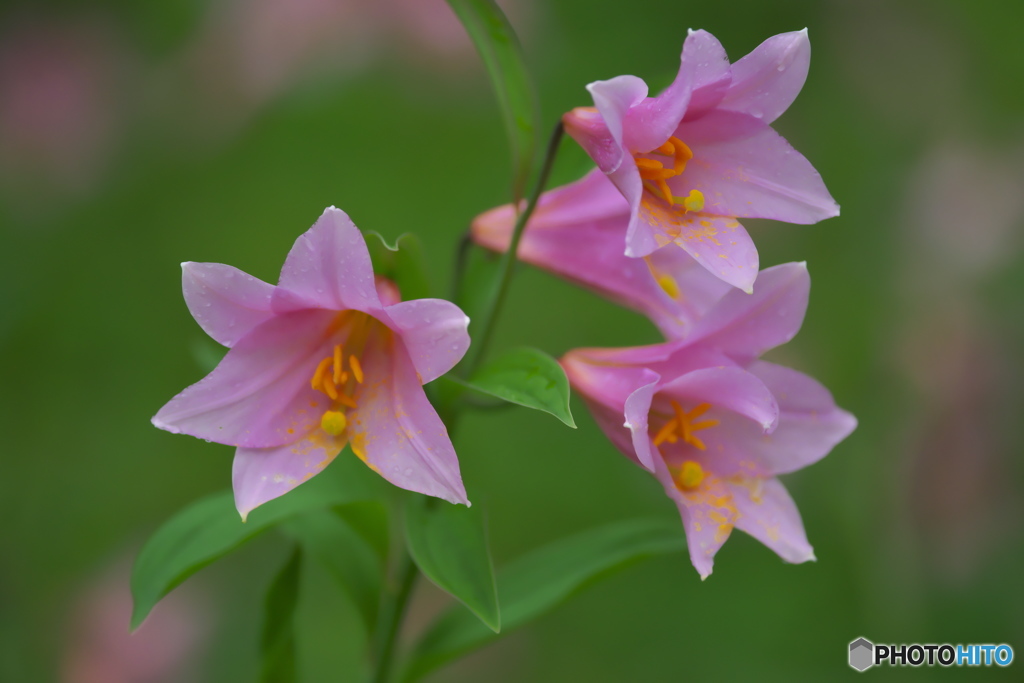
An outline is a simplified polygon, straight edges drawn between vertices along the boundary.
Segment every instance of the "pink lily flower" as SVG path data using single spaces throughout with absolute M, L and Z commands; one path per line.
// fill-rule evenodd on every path
M 231 349 L 211 374 L 171 399 L 152 420 L 157 427 L 237 447 L 233 469 L 234 500 L 243 520 L 253 508 L 284 494 L 323 470 L 347 444 L 370 467 L 396 486 L 468 505 L 457 458 L 445 427 L 423 392 L 422 385 L 448 372 L 469 348 L 468 319 L 455 304 L 432 298 L 398 303 L 394 286 L 377 288 L 364 237 L 345 213 L 330 206 L 311 229 L 297 239 L 286 260 L 276 287 L 224 264 L 183 263 L 183 293 L 193 317 L 212 338 Z
M 601 171 L 595 169 L 579 180 L 545 193 L 541 197 L 519 244 L 518 258 L 595 291 L 619 304 L 647 315 L 668 339 L 678 338 L 732 287 L 710 274 L 685 252 L 677 249 L 659 250 L 641 259 L 627 257 L 622 250 L 622 237 L 629 218 L 630 206 Z M 501 252 L 507 251 L 516 219 L 515 208 L 509 203 L 481 214 L 472 223 L 471 233 L 474 241 L 486 248 Z
M 712 572 L 713 557 L 736 527 L 755 537 L 788 562 L 798 563 L 814 559 L 798 510 L 777 475 L 798 470 L 822 458 L 857 426 L 854 416 L 836 406 L 829 391 L 812 378 L 789 368 L 758 360 L 760 354 L 793 338 L 802 323 L 809 293 L 809 277 L 803 264 L 791 263 L 763 270 L 757 291 L 750 296 L 732 290 L 701 319 L 685 339 L 651 346 L 619 349 L 577 349 L 561 359 L 573 388 L 584 397 L 601 429 L 624 454 L 655 474 L 681 513 L 692 563 L 703 579 Z
M 803 86 L 809 66 L 810 48 L 806 30 L 773 36 L 732 66 L 721 44 L 709 32 L 690 31 L 683 48 L 680 68 L 674 82 L 657 97 L 648 97 L 648 85 L 638 77 L 626 75 L 588 85 L 596 107 L 576 108 L 562 117 L 566 130 L 589 154 L 629 202 L 630 211 L 625 250 L 626 256 L 642 257 L 675 242 L 712 273 L 732 285 L 750 293 L 759 267 L 756 248 L 737 218 L 766 218 L 807 225 L 839 214 L 839 209 L 811 164 L 768 125 L 786 110 Z

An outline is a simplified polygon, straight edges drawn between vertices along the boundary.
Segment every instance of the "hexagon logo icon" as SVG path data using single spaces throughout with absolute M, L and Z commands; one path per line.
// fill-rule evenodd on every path
M 874 665 L 873 654 L 874 644 L 862 637 L 861 637 L 850 643 L 849 648 L 849 665 L 858 671 L 862 672 Z

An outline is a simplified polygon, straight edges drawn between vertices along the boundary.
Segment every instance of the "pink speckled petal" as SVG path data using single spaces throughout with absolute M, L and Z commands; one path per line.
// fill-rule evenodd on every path
M 358 407 L 348 412 L 350 444 L 354 452 L 372 468 L 396 486 L 456 503 L 469 504 L 461 478 L 458 460 L 445 427 L 425 395 L 415 369 L 403 344 L 393 333 L 373 336 L 367 343 L 362 360 L 365 382 L 355 396 Z
M 806 311 L 811 281 L 804 263 L 788 263 L 766 269 L 760 273 L 754 293 L 749 295 L 734 289 L 725 295 L 697 324 L 687 340 L 689 344 L 714 348 L 745 364 L 755 359 L 768 350 L 791 340 L 800 328 Z
M 839 208 L 827 190 L 819 174 L 809 162 L 766 123 L 750 115 L 732 111 L 714 110 L 697 120 L 682 124 L 676 134 L 690 146 L 694 154 L 683 174 L 672 179 L 669 183 L 675 195 L 687 196 L 692 188 L 701 191 L 708 202 L 708 211 L 727 216 L 766 218 L 797 224 L 810 224 L 839 215 Z
M 764 480 L 751 480 L 727 483 L 740 517 L 735 522 L 736 527 L 749 534 L 775 552 L 784 560 L 791 563 L 800 563 L 815 559 L 813 549 L 807 539 L 800 515 L 791 497 L 778 479 L 771 478 Z
M 298 238 L 288 255 L 282 270 L 278 288 L 273 300 L 275 311 L 289 311 L 301 307 L 340 310 L 353 309 L 369 313 L 378 317 L 381 305 L 376 289 L 372 265 L 364 238 L 346 213 L 331 206 L 321 215 L 312 228 Z
M 271 298 L 275 287 L 228 265 L 208 263 L 184 262 L 182 266 L 182 284 L 185 301 L 192 315 L 207 334 L 220 344 L 230 347 L 251 330 L 275 315 L 271 309 Z
M 810 46 L 806 29 L 780 34 L 767 39 L 750 53 L 732 65 L 732 81 L 727 93 L 718 105 L 719 108 L 746 113 L 770 123 L 788 109 L 803 87 L 809 70 Z
M 342 450 L 346 442 L 346 436 L 331 436 L 320 429 L 313 429 L 297 441 L 272 448 L 237 448 L 233 463 L 232 478 L 236 508 L 244 521 L 253 509 L 288 492 L 322 471 Z
M 392 323 L 391 328 L 400 335 L 422 383 L 427 383 L 448 372 L 465 354 L 471 342 L 467 331 L 469 319 L 458 306 L 448 301 L 437 299 L 421 299 L 398 303 L 387 307 L 386 311 Z
M 683 521 L 691 562 L 703 580 L 712 573 L 714 556 L 728 538 L 736 521 L 737 513 L 731 494 L 722 481 L 712 476 L 706 477 L 700 488 L 684 493 L 677 488 L 668 468 L 661 458 L 656 458 L 656 476 L 663 485 L 667 495 L 676 503 Z
M 756 247 L 744 227 L 733 218 L 711 215 L 689 213 L 679 219 L 679 234 L 673 242 L 687 252 L 695 261 L 724 282 L 745 292 L 751 292 L 758 274 L 759 261 Z
M 181 392 L 163 407 L 152 420 L 155 426 L 176 433 L 183 433 L 223 444 L 253 448 L 271 448 L 291 442 L 319 422 L 320 414 L 310 410 L 310 403 L 320 401 L 324 396 L 310 388 L 310 380 L 318 362 L 330 352 L 330 326 L 336 314 L 330 311 L 306 310 L 277 316 L 259 326 L 237 342 L 215 369 L 203 379 Z

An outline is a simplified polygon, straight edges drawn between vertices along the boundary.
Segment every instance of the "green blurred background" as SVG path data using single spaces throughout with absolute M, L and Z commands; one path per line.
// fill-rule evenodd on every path
M 172 595 L 137 636 L 127 640 L 127 569 L 142 540 L 185 503 L 229 485 L 232 448 L 157 431 L 148 419 L 171 396 L 204 374 L 196 358 L 207 341 L 180 298 L 180 261 L 226 262 L 272 282 L 292 241 L 330 204 L 344 208 L 361 228 L 393 237 L 412 230 L 425 242 L 437 294 L 447 295 L 456 240 L 475 214 L 509 200 L 507 146 L 489 83 L 442 0 L 159 0 L 148 3 L 111 1 L 5 3 L 0 14 L 0 425 L 5 441 L 0 486 L 0 681 L 253 681 L 263 590 L 287 553 L 285 541 L 270 534 L 203 572 Z M 643 562 L 590 589 L 546 617 L 432 677 L 433 681 L 815 680 L 856 674 L 846 664 L 847 643 L 860 635 L 876 642 L 1010 643 L 1024 656 L 1022 429 L 1024 158 L 1024 4 L 1018 2 L 738 0 L 725 3 L 506 0 L 537 81 L 545 131 L 565 109 L 589 103 L 585 83 L 629 72 L 662 84 L 674 73 L 687 27 L 706 28 L 738 59 L 772 34 L 809 27 L 814 54 L 805 91 L 774 126 L 814 163 L 842 207 L 842 217 L 809 227 L 749 222 L 764 265 L 807 259 L 814 283 L 807 321 L 799 337 L 772 356 L 821 379 L 860 421 L 858 430 L 821 463 L 787 478 L 819 561 L 792 567 L 740 532 L 734 534 L 703 584 L 682 553 Z M 456 441 L 469 496 L 486 510 L 497 564 L 569 533 L 621 518 L 677 515 L 655 480 L 614 451 L 576 400 L 577 432 L 544 414 L 521 410 L 467 416 Z M 577 346 L 641 344 L 659 340 L 649 322 L 545 274 L 523 267 L 498 332 L 497 347 L 531 344 L 557 355 Z M 352 609 L 318 570 L 310 569 L 300 614 L 302 681 L 359 680 L 364 642 Z M 446 603 L 442 593 L 421 582 L 409 619 L 409 637 Z M 923 668 L 868 673 L 899 680 L 978 675 Z M 576 178 L 585 159 L 567 142 L 554 181 Z M 1020 678 L 1018 662 L 985 678 Z

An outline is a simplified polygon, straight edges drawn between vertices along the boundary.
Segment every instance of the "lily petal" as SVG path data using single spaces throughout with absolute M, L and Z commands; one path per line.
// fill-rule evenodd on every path
M 608 80 L 592 82 L 586 86 L 591 95 L 597 111 L 619 151 L 617 155 L 611 155 L 604 147 L 601 137 L 589 135 L 586 145 L 578 137 L 580 129 L 567 123 L 567 131 L 590 153 L 592 148 L 598 153 L 591 155 L 605 173 L 613 173 L 631 151 L 625 145 L 624 132 L 628 115 L 631 108 L 644 101 L 648 93 L 648 86 L 641 78 L 625 74 Z
M 664 461 L 656 458 L 656 475 L 668 495 L 677 505 L 684 525 L 691 562 L 703 580 L 712 573 L 714 556 L 728 538 L 737 520 L 737 511 L 731 495 L 723 482 L 715 477 L 706 477 L 699 488 L 684 493 L 678 489 Z
M 356 455 L 390 482 L 402 488 L 441 498 L 453 503 L 469 504 L 461 477 L 457 457 L 445 427 L 426 397 L 412 362 L 401 340 L 389 333 L 385 338 L 369 339 L 361 362 L 365 378 L 362 392 L 355 396 L 359 406 L 348 413 L 351 446 Z
M 754 421 L 767 434 L 776 428 L 779 418 L 779 407 L 774 396 L 762 380 L 753 374 L 739 367 L 711 367 L 688 372 L 663 385 L 659 391 L 659 396 L 697 403 L 709 403 L 713 406 L 730 411 Z
M 232 479 L 236 507 L 244 522 L 253 509 L 288 492 L 320 472 L 340 453 L 346 442 L 346 436 L 331 436 L 320 429 L 313 429 L 297 441 L 273 448 L 237 448 L 233 464 Z
M 679 220 L 679 234 L 673 241 L 708 271 L 727 283 L 747 293 L 751 292 L 758 273 L 759 260 L 755 245 L 744 227 L 733 218 L 706 214 L 688 214 Z
M 224 346 L 231 347 L 248 332 L 275 315 L 271 308 L 271 298 L 275 287 L 228 265 L 209 263 L 185 262 L 182 266 L 182 284 L 185 301 L 193 317 L 210 337 Z
M 749 114 L 769 124 L 787 110 L 803 87 L 808 73 L 811 50 L 806 28 L 800 31 L 778 34 L 767 39 L 750 53 L 732 65 L 732 81 L 727 93 L 719 104 L 719 108 Z
M 760 378 L 777 398 L 780 410 L 779 427 L 769 436 L 751 438 L 741 446 L 751 458 L 758 460 L 774 475 L 795 471 L 820 460 L 857 427 L 857 420 L 853 415 L 837 407 L 830 392 L 813 378 L 792 369 L 763 361 L 757 361 L 749 366 L 750 373 Z
M 328 207 L 310 230 L 298 238 L 288 255 L 281 272 L 278 289 L 274 295 L 274 309 L 282 312 L 304 307 L 338 310 L 354 309 L 377 316 L 382 308 L 376 289 L 371 260 L 363 237 L 346 213 L 334 207 Z
M 660 377 L 657 373 L 645 369 L 642 373 L 642 381 L 647 382 L 628 396 L 624 405 L 625 426 L 630 430 L 632 437 L 632 445 L 638 462 L 649 471 L 655 471 L 656 449 L 652 448 L 651 440 L 648 433 L 649 429 L 648 420 L 652 402 Z
M 798 152 L 765 122 L 750 115 L 734 111 L 714 110 L 696 120 L 682 124 L 676 134 L 693 149 L 694 155 L 683 174 L 672 179 L 669 184 L 674 194 L 685 197 L 693 189 L 702 191 L 715 213 L 728 216 L 766 218 L 797 224 L 810 224 L 839 215 L 839 207 L 826 189 L 820 175 L 805 157 Z
M 689 30 L 683 49 L 681 70 L 686 69 L 691 71 L 692 92 L 689 104 L 685 111 L 685 120 L 697 118 L 718 105 L 726 94 L 732 81 L 732 74 L 727 54 L 720 42 L 711 34 L 704 30 Z M 680 116 L 675 121 L 676 126 L 684 117 Z
M 729 290 L 729 286 L 703 268 L 681 248 L 660 249 L 644 259 L 629 258 L 623 254 L 622 235 L 629 218 L 629 206 L 617 189 L 599 169 L 595 169 L 581 179 L 543 194 L 519 245 L 518 255 L 520 259 L 595 291 L 622 305 L 646 313 L 668 338 L 677 338 L 690 329 L 696 320 Z M 472 225 L 473 240 L 485 247 L 502 253 L 508 249 L 516 215 L 510 203 L 477 216 Z
M 309 408 L 324 398 L 310 387 L 310 380 L 318 362 L 330 352 L 330 328 L 336 313 L 322 310 L 306 310 L 276 316 L 260 325 L 240 339 L 211 373 L 173 398 L 151 419 L 155 426 L 176 433 L 184 433 L 218 443 L 253 448 L 270 448 L 293 442 L 319 422 L 321 414 Z
M 460 361 L 469 347 L 470 339 L 467 330 L 470 319 L 456 305 L 446 300 L 434 299 L 420 299 L 393 304 L 385 309 L 392 323 L 391 328 L 400 334 L 416 370 L 421 378 L 421 384 L 429 382 L 446 373 Z
M 725 295 L 697 324 L 686 342 L 690 345 L 699 345 L 719 350 L 742 364 L 752 361 L 768 350 L 791 340 L 802 325 L 809 297 L 810 280 L 805 263 L 789 263 L 765 269 L 760 273 L 754 293 L 750 295 L 734 290 Z
M 778 479 L 772 478 L 761 481 L 727 482 L 739 515 L 735 523 L 736 527 L 749 534 L 772 550 L 787 562 L 800 563 L 815 559 L 813 549 L 807 539 L 799 512 L 791 497 Z

